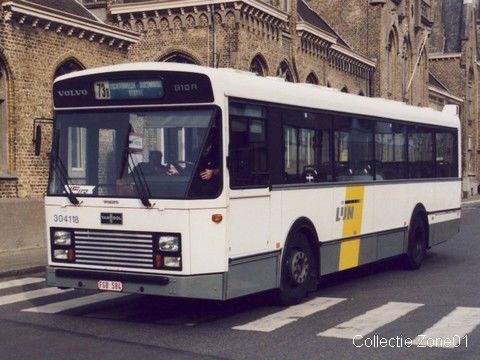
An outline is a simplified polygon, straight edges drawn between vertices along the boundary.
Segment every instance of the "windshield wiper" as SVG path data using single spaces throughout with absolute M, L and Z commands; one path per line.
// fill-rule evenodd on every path
M 134 166 L 134 160 L 132 154 L 128 151 L 128 159 L 126 160 L 128 167 L 132 174 L 133 179 L 139 196 L 142 203 L 145 207 L 151 208 L 152 205 L 149 199 L 151 195 L 147 182 L 143 173 L 139 166 Z M 133 164 L 130 164 L 129 158 Z
M 143 205 L 148 208 L 153 207 L 149 199 L 151 195 L 149 187 L 144 175 L 139 166 L 136 165 L 131 152 L 129 150 L 129 135 L 132 129 L 130 124 L 130 128 L 127 134 L 124 150 L 124 154 L 121 166 L 120 177 L 122 177 L 125 173 L 125 165 L 131 173 L 134 181 L 137 192 Z
M 61 184 L 67 195 L 68 200 L 74 205 L 77 206 L 81 203 L 80 202 L 73 192 L 70 186 L 69 181 L 68 173 L 65 166 L 63 162 L 58 154 L 58 129 L 54 139 L 54 148 L 52 149 L 51 158 L 53 169 L 61 183 Z

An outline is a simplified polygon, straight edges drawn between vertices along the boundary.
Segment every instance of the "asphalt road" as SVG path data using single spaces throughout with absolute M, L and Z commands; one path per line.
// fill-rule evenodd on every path
M 396 261 L 385 262 L 328 277 L 321 282 L 319 289 L 300 305 L 293 308 L 282 308 L 269 306 L 265 295 L 252 296 L 223 303 L 217 302 L 161 298 L 131 295 L 114 298 L 112 294 L 92 295 L 93 293 L 74 291 L 59 292 L 55 289 L 46 288 L 39 273 L 21 278 L 0 278 L 0 359 L 144 359 L 148 358 L 169 359 L 207 359 L 211 358 L 246 359 L 401 359 L 410 358 L 433 359 L 480 359 L 480 204 L 464 206 L 461 233 L 453 239 L 430 250 L 421 270 L 405 272 Z M 414 345 L 407 347 L 409 339 L 416 339 L 425 348 Z M 458 347 L 445 348 L 440 345 L 449 345 L 448 341 L 454 341 Z M 381 347 L 380 338 L 385 338 L 388 343 L 386 347 Z

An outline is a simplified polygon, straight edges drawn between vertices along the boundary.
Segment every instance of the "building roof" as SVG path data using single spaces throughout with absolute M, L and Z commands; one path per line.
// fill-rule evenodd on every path
M 466 5 L 463 1 L 455 0 L 442 0 L 442 14 L 445 30 L 445 43 L 444 52 L 448 53 L 453 52 L 461 52 L 461 47 L 462 33 L 465 28 L 465 17 Z
M 0 7 L 4 9 L 8 14 L 9 21 L 18 21 L 18 23 L 27 25 L 29 24 L 33 27 L 40 27 L 47 31 L 54 28 L 57 33 L 63 33 L 69 36 L 78 36 L 79 39 L 86 39 L 110 46 L 114 46 L 119 49 L 126 48 L 132 44 L 138 42 L 140 34 L 111 25 L 106 24 L 100 20 L 75 0 L 10 0 L 8 1 L 0 2 Z
M 449 92 L 448 88 L 444 85 L 430 72 L 429 73 L 428 85 L 433 86 L 447 92 Z
M 342 45 L 350 49 L 350 47 L 339 35 L 319 14 L 309 7 L 309 5 L 303 0 L 298 0 L 297 3 L 297 11 L 299 19 L 303 21 L 307 22 L 316 27 L 328 33 L 337 39 L 338 44 Z M 136 1 L 134 0 L 125 0 L 128 1 Z
M 43 6 L 77 16 L 85 18 L 89 20 L 98 21 L 100 22 L 98 18 L 96 17 L 80 3 L 75 0 L 26 0 L 29 2 L 39 5 Z

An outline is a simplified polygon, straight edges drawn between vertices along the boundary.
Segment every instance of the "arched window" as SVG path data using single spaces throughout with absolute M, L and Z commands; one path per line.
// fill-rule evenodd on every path
M 8 132 L 7 99 L 8 95 L 7 86 L 7 75 L 6 68 L 4 64 L 0 58 L 0 176 L 8 170 Z
M 291 70 L 290 67 L 286 61 L 282 61 L 279 66 L 277 70 L 277 77 L 280 77 L 284 79 L 288 82 L 294 82 L 294 78 Z
M 392 30 L 389 35 L 387 49 L 387 69 L 386 73 L 387 79 L 387 96 L 390 98 L 394 98 L 396 93 L 398 92 L 398 47 L 395 32 Z
M 266 62 L 262 56 L 260 55 L 256 55 L 251 62 L 249 71 L 258 75 L 259 76 L 267 76 L 268 72 Z
M 364 90 L 360 90 L 358 95 L 361 96 L 365 96 L 365 95 L 363 91 Z
M 341 90 L 341 92 L 345 93 L 349 93 L 349 91 L 347 87 L 345 85 Z
M 66 60 L 59 65 L 56 70 L 54 76 L 55 78 L 59 76 L 67 74 L 73 72 L 83 70 L 84 68 L 78 61 L 72 58 L 67 60 Z
M 313 84 L 314 84 L 318 85 L 319 83 L 317 76 L 316 77 L 315 73 L 311 72 L 307 77 L 306 79 L 306 83 Z
M 185 54 L 176 52 L 167 55 L 160 59 L 161 62 L 171 62 L 178 63 L 193 64 L 197 64 L 197 62 L 191 57 Z
M 408 87 L 408 83 L 412 75 L 413 68 L 412 65 L 412 59 L 413 57 L 411 43 L 409 38 L 405 37 L 403 42 L 402 49 L 402 61 L 403 69 L 402 90 L 403 100 L 407 100 L 411 103 L 413 95 L 412 86 Z

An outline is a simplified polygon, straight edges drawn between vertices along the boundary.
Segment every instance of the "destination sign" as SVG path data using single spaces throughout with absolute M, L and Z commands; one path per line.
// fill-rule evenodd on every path
M 62 108 L 63 109 L 85 107 L 121 106 L 133 105 L 180 104 L 209 103 L 214 101 L 213 89 L 209 77 L 203 74 L 188 72 L 166 71 L 123 71 L 121 72 L 113 72 L 75 76 L 54 83 L 53 93 L 55 109 Z
M 94 83 L 95 96 L 96 100 L 115 100 L 138 99 L 149 99 L 162 98 L 164 94 L 163 82 L 159 79 L 149 79 L 147 80 L 130 81 L 122 80 L 116 80 L 98 81 Z

